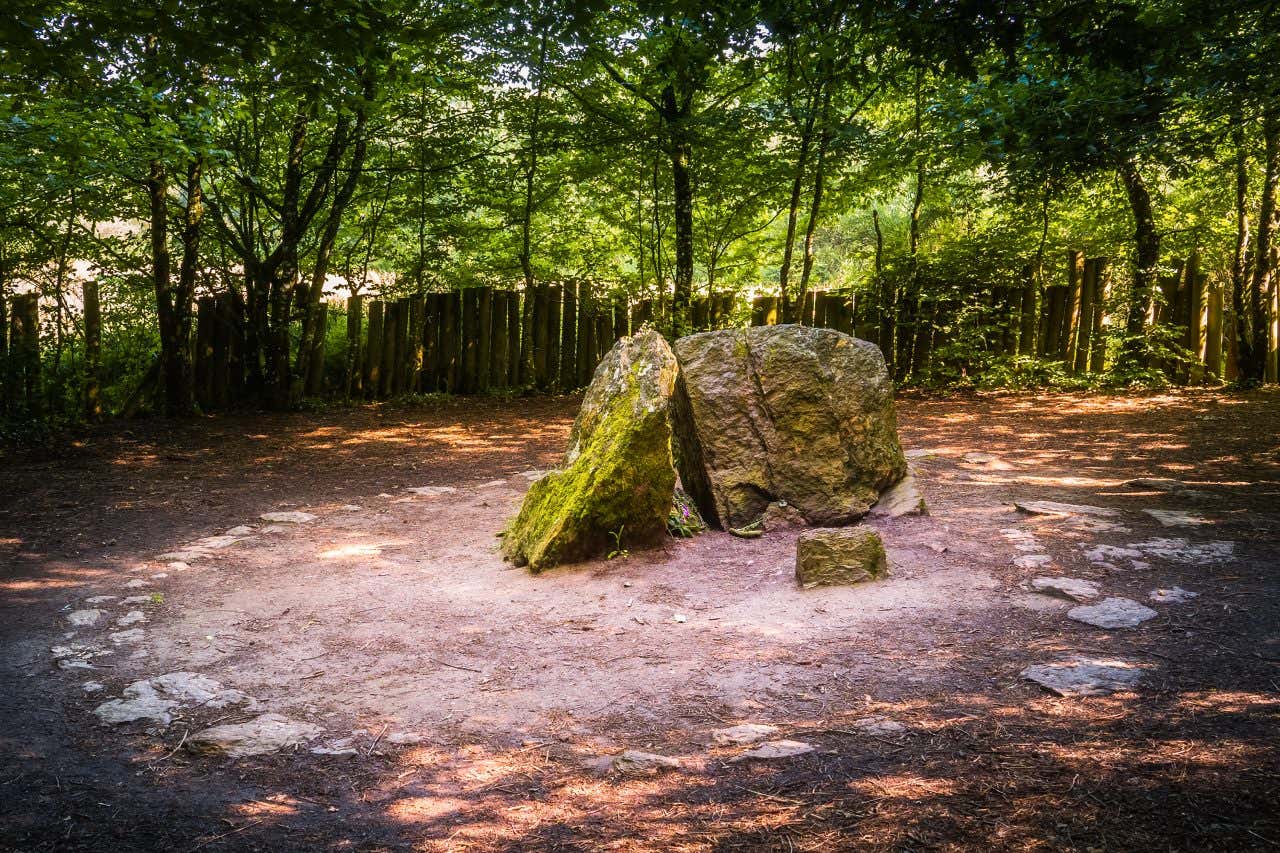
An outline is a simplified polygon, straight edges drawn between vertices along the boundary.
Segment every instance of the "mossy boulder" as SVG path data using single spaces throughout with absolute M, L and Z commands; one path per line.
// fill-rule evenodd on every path
M 676 380 L 677 360 L 661 334 L 649 330 L 619 340 L 598 366 L 571 431 L 569 448 L 561 465 L 534 483 L 503 535 L 502 552 L 506 558 L 535 572 L 561 564 L 591 559 L 618 548 L 634 549 L 659 542 L 665 537 L 676 481 L 671 449 L 670 401 Z
M 821 586 L 847 585 L 884 577 L 888 572 L 886 554 L 881 539 L 875 531 L 855 528 L 808 529 L 797 540 L 796 575 L 798 583 L 805 589 Z
M 833 526 L 849 524 L 866 514 L 884 491 L 904 477 L 908 467 L 897 435 L 892 383 L 878 347 L 834 330 L 793 325 L 779 325 L 707 332 L 682 338 L 674 344 L 681 371 L 673 404 L 677 461 L 681 481 L 710 525 L 739 530 L 759 520 L 773 501 L 784 501 L 812 525 Z

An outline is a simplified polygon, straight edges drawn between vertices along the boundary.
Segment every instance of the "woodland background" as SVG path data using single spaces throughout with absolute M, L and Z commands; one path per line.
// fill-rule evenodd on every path
M 0 27 L 0 417 L 6 437 L 36 435 L 52 426 L 147 410 L 179 415 L 231 405 L 298 406 L 312 400 L 440 392 L 579 387 L 610 338 L 648 321 L 673 337 L 713 325 L 826 320 L 880 344 L 900 384 L 938 387 L 1276 382 L 1279 326 L 1276 194 L 1280 160 L 1280 12 L 1273 2 L 1034 0 L 542 3 L 229 0 L 145 0 L 135 3 L 16 0 Z M 383 360 L 371 313 L 398 321 L 400 347 Z M 208 393 L 216 371 L 235 374 L 227 394 Z M 371 360 L 402 378 L 368 385 Z

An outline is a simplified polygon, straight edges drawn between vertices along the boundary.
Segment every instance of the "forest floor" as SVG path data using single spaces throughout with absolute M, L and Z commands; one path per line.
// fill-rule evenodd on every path
M 474 399 L 284 415 L 249 415 L 105 425 L 72 444 L 0 460 L 0 850 L 972 850 L 1273 849 L 1280 841 L 1280 394 L 1184 392 L 1129 397 L 1055 394 L 899 400 L 899 423 L 931 515 L 870 521 L 887 542 L 891 577 L 851 588 L 796 589 L 793 530 L 744 541 L 719 532 L 533 577 L 500 561 L 495 538 L 537 471 L 557 463 L 577 404 L 576 398 Z M 255 707 L 177 707 L 171 724 L 102 725 L 92 712 L 136 680 L 193 671 L 255 698 Z M 317 737 L 294 749 L 239 760 L 191 754 L 184 746 L 201 729 L 267 712 L 317 726 Z M 1144 672 L 1137 688 L 1109 696 L 1061 698 L 1020 676 L 1025 668 L 1078 654 L 1123 661 Z M 1073 604 L 1025 589 L 1038 575 L 1075 577 L 1154 608 L 1156 616 L 1131 629 L 1099 629 L 1066 617 Z M 788 759 L 735 761 L 747 747 L 717 745 L 712 731 L 739 723 L 766 724 L 815 750 Z M 628 748 L 679 758 L 681 767 L 633 777 L 609 770 L 609 758 Z M 1036 499 L 1102 506 L 1108 515 L 1025 515 L 1011 505 Z M 1135 477 L 1177 478 L 1191 493 L 1125 487 Z M 1154 603 L 1151 591 L 1178 586 L 1199 594 L 1181 603 Z M 263 512 L 312 514 L 302 523 L 264 522 Z

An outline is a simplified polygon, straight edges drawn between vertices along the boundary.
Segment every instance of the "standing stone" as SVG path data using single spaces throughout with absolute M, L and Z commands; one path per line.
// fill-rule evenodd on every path
M 878 534 L 871 530 L 830 528 L 810 530 L 801 534 L 797 542 L 796 571 L 797 580 L 803 588 L 834 585 L 846 585 L 882 577 L 887 574 L 887 561 L 883 545 Z
M 631 548 L 660 542 L 666 535 L 666 523 L 673 504 L 675 477 L 671 452 L 670 402 L 678 367 L 673 353 L 659 332 L 647 330 L 618 341 L 597 368 L 570 435 L 570 445 L 560 468 L 545 475 L 532 485 L 517 515 L 504 532 L 502 550 L 505 557 L 536 572 L 558 564 L 592 558 L 616 547 Z
M 713 331 L 682 338 L 674 344 L 681 371 L 674 408 L 680 478 L 708 522 L 725 528 L 741 528 L 758 520 L 772 501 L 785 500 L 814 525 L 844 525 L 861 518 L 879 500 L 881 492 L 901 480 L 908 470 L 896 430 L 892 385 L 879 348 L 831 329 L 782 325 Z

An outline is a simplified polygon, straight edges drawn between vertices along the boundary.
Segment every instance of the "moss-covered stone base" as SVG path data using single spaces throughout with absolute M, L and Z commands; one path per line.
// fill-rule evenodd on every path
M 799 584 L 805 589 L 819 586 L 846 585 L 879 578 L 888 574 L 886 554 L 881 540 L 877 532 L 867 529 L 829 528 L 811 530 L 801 534 L 797 542 L 796 577 Z
M 632 549 L 660 542 L 666 534 L 676 480 L 671 451 L 670 399 L 677 372 L 675 356 L 659 333 L 646 331 L 619 341 L 598 367 L 571 434 L 569 448 L 562 466 L 533 484 L 520 509 L 503 534 L 503 556 L 536 572 L 561 564 L 590 559 L 621 548 Z

